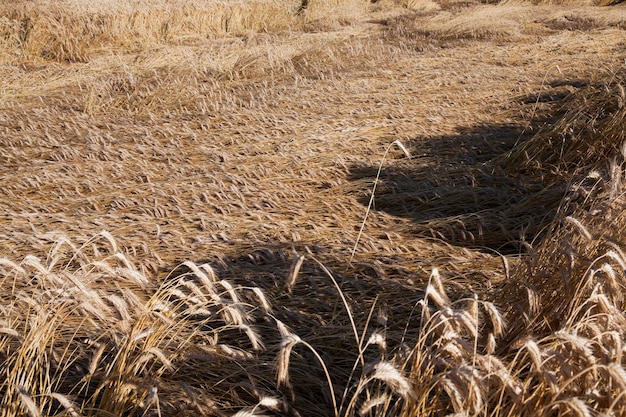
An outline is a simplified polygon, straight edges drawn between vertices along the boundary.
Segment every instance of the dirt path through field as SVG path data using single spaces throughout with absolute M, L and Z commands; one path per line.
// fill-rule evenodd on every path
M 79 244 L 106 229 L 148 266 L 168 268 L 184 260 L 213 260 L 224 255 L 236 258 L 263 248 L 315 247 L 322 255 L 347 260 L 357 237 L 379 163 L 387 147 L 398 139 L 412 155 L 410 161 L 398 146 L 390 146 L 378 207 L 385 208 L 384 197 L 401 194 L 398 205 L 370 212 L 355 258 L 417 270 L 432 264 L 468 262 L 477 271 L 491 256 L 431 239 L 415 230 L 416 215 L 410 205 L 425 199 L 436 205 L 437 188 L 465 184 L 472 178 L 445 177 L 450 165 L 476 164 L 507 150 L 531 124 L 532 118 L 540 118 L 567 93 L 588 82 L 598 70 L 624 63 L 626 9 L 573 8 L 469 5 L 450 7 L 436 12 L 414 13 L 406 10 L 380 11 L 329 31 L 293 32 L 155 46 L 153 50 L 99 55 L 85 63 L 64 63 L 7 61 L 3 67 L 0 174 L 0 254 L 18 259 L 33 253 L 43 256 L 52 241 L 64 234 Z

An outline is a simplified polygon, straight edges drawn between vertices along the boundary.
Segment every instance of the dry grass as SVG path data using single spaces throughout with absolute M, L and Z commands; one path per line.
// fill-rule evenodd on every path
M 578 4 L 484 3 L 469 1 L 324 0 L 292 3 L 271 0 L 233 1 L 83 2 L 11 2 L 0 6 L 0 286 L 0 414 L 33 416 L 322 415 L 351 416 L 585 416 L 626 414 L 624 272 L 626 268 L 624 191 L 626 74 L 623 58 L 626 9 L 621 5 L 604 8 Z

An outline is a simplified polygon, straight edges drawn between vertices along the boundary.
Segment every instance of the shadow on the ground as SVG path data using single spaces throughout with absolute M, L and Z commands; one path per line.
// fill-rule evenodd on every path
M 211 376 L 187 384 L 198 391 L 205 385 L 232 384 L 227 396 L 236 404 L 255 404 L 257 400 L 250 392 L 249 386 L 235 381 L 248 381 L 260 391 L 286 397 L 293 395 L 289 408 L 273 415 L 300 416 L 295 410 L 307 410 L 310 415 L 333 415 L 334 409 L 324 369 L 320 366 L 319 357 L 323 360 L 332 378 L 336 396 L 355 395 L 355 387 L 364 369 L 359 363 L 359 358 L 369 365 L 381 360 L 387 351 L 396 352 L 405 340 L 414 340 L 419 327 L 419 313 L 415 300 L 421 298 L 423 284 L 418 286 L 406 279 L 380 279 L 384 268 L 375 271 L 372 265 L 350 264 L 344 259 L 331 255 L 323 249 L 301 245 L 279 244 L 244 249 L 218 260 L 207 260 L 215 274 L 217 288 L 233 288 L 242 294 L 256 288 L 263 292 L 272 305 L 271 314 L 262 314 L 260 304 L 254 317 L 245 321 L 246 326 L 257 329 L 266 349 L 254 352 L 255 360 L 248 359 L 239 369 L 231 366 L 216 367 Z M 219 333 L 219 343 L 252 352 L 252 347 L 238 326 L 220 322 L 218 313 L 212 320 L 198 316 L 198 335 Z M 283 323 L 293 333 L 309 344 L 310 349 L 301 344 L 294 346 L 289 363 L 289 374 L 294 389 L 276 386 L 276 361 L 283 350 L 285 338 L 279 332 L 277 322 Z M 180 285 L 182 281 L 199 282 L 189 265 L 181 264 L 168 274 L 169 285 L 179 285 L 181 290 L 192 287 Z M 376 346 L 369 347 L 360 355 L 355 329 L 359 336 L 376 332 L 384 336 L 386 348 L 382 350 Z M 214 305 L 218 310 L 232 304 L 228 291 L 224 289 L 221 302 Z M 415 298 L 405 299 L 399 295 L 415 294 Z M 182 373 L 195 371 L 182 365 Z M 296 264 L 299 272 L 293 274 Z M 184 297 L 174 302 L 181 303 Z
M 413 158 L 390 159 L 384 162 L 378 182 L 372 209 L 413 220 L 415 236 L 440 239 L 450 244 L 504 254 L 523 253 L 530 243 L 541 236 L 542 231 L 553 219 L 567 188 L 567 184 L 548 180 L 537 171 L 517 168 L 507 163 L 506 154 L 529 139 L 540 126 L 551 122 L 556 114 L 536 118 L 529 126 L 507 125 L 484 125 L 461 129 L 455 135 L 417 138 L 405 144 Z M 376 177 L 378 166 L 352 166 L 350 180 L 371 184 Z M 543 102 L 559 102 L 567 96 L 559 91 L 553 95 L 545 94 L 538 98 Z M 371 194 L 364 193 L 358 198 L 361 204 L 368 206 Z M 528 104 L 528 98 L 521 97 L 519 101 Z

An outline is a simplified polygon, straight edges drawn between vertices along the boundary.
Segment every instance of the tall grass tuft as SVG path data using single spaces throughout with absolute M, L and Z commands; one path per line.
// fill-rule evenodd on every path
M 56 415 L 63 412 L 73 415 L 123 415 L 130 413 L 172 412 L 171 405 L 165 398 L 186 394 L 187 386 L 202 374 L 215 374 L 230 368 L 218 363 L 231 363 L 237 368 L 240 361 L 254 357 L 253 352 L 265 350 L 256 322 L 272 310 L 267 298 L 259 288 L 234 286 L 223 280 L 217 280 L 210 267 L 187 262 L 183 265 L 189 272 L 168 277 L 160 283 L 140 272 L 108 232 L 104 232 L 82 246 L 77 246 L 62 236 L 52 248 L 46 262 L 29 255 L 20 265 L 6 260 L 2 261 L 0 280 L 3 290 L 3 318 L 0 340 L 1 367 L 4 377 L 0 384 L 2 415 Z M 215 403 L 220 395 L 213 394 L 210 401 L 195 401 L 199 412 L 206 414 L 216 412 Z M 179 381 L 180 376 L 190 372 L 196 366 L 203 366 L 206 370 Z
M 624 136 L 623 119 L 626 112 L 622 103 L 624 81 L 623 72 L 612 75 L 606 85 L 591 85 L 570 98 L 560 119 L 502 158 L 513 172 L 521 167 L 528 167 L 526 173 L 540 171 L 554 180 L 566 180 L 571 184 L 548 231 L 513 271 L 508 271 L 499 289 L 482 295 L 490 302 L 476 297 L 452 299 L 447 296 L 438 271 L 433 269 L 424 299 L 420 303 L 422 322 L 418 339 L 412 353 L 411 376 L 417 390 L 416 401 L 406 410 L 406 415 L 431 415 L 444 414 L 517 416 L 620 415 L 626 413 L 623 386 L 624 365 L 623 350 L 625 315 L 623 289 L 626 284 L 623 229 L 626 225 Z

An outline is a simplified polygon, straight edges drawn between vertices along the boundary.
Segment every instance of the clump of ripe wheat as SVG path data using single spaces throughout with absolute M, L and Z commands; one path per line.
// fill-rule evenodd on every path
M 573 207 L 547 236 L 545 241 L 512 272 L 508 272 L 503 294 L 489 301 L 474 297 L 449 298 L 439 270 L 434 269 L 427 284 L 423 299 L 418 302 L 422 319 L 418 341 L 412 353 L 411 378 L 414 382 L 416 401 L 411 403 L 408 414 L 433 412 L 477 414 L 484 410 L 493 413 L 506 409 L 510 415 L 524 415 L 531 412 L 540 415 L 560 415 L 622 412 L 624 405 L 622 386 L 625 364 L 623 356 L 624 322 L 622 289 L 626 280 L 624 273 L 623 238 L 611 225 L 624 223 L 623 211 L 626 201 L 616 189 L 623 189 L 622 183 L 605 184 L 595 183 L 595 199 L 586 206 Z M 622 181 L 612 168 L 611 181 Z
M 217 278 L 211 267 L 187 262 L 182 265 L 190 271 L 171 275 L 161 284 L 141 273 L 111 235 L 105 231 L 80 247 L 62 236 L 52 247 L 45 263 L 30 255 L 20 264 L 4 259 L 0 264 L 0 281 L 5 291 L 3 310 L 5 315 L 0 333 L 0 351 L 6 359 L 1 366 L 7 378 L 0 384 L 2 408 L 14 414 L 46 415 L 55 413 L 57 403 L 70 415 L 90 415 L 103 412 L 118 415 L 128 410 L 145 413 L 156 407 L 168 410 L 168 405 L 160 402 L 156 396 L 171 395 L 178 390 L 175 386 L 160 386 L 155 380 L 165 375 L 173 375 L 202 358 L 220 358 L 218 362 L 235 364 L 241 360 L 250 360 L 249 352 L 264 351 L 264 343 L 256 323 L 258 314 L 265 315 L 271 311 L 271 305 L 261 289 L 254 287 L 241 287 Z
M 497 299 L 515 301 L 504 310 L 509 319 L 501 340 L 503 344 L 489 350 L 501 356 L 512 378 L 520 382 L 516 390 L 518 398 L 501 391 L 499 406 L 507 408 L 516 416 L 532 411 L 541 415 L 593 415 L 597 413 L 620 413 L 624 412 L 623 375 L 625 367 L 622 345 L 624 338 L 623 290 L 625 281 L 623 248 L 626 243 L 618 230 L 625 224 L 622 144 L 625 140 L 622 128 L 617 128 L 624 116 L 624 109 L 620 104 L 623 78 L 618 77 L 615 83 L 601 90 L 593 87 L 569 101 L 584 99 L 585 115 L 580 118 L 569 112 L 555 125 L 522 146 L 523 152 L 512 151 L 512 161 L 522 157 L 527 170 L 538 170 L 546 163 L 552 166 L 550 175 L 559 176 L 567 174 L 577 178 L 563 200 L 556 219 L 540 243 L 509 277 Z M 557 156 L 548 144 L 560 134 L 561 148 Z M 578 123 L 590 116 L 593 129 Z M 588 165 L 581 167 L 578 163 L 581 154 L 585 154 Z M 601 137 L 595 129 L 605 132 Z M 521 316 L 525 320 L 513 320 Z
M 301 260 L 298 268 L 306 274 L 313 265 L 324 275 L 346 317 L 343 325 L 328 333 L 328 340 L 334 344 L 338 333 L 353 335 L 346 342 L 349 346 L 347 351 L 342 348 L 341 353 L 352 352 L 352 357 L 343 358 L 330 355 L 332 348 L 329 343 L 319 344 L 314 336 L 309 342 L 305 337 L 298 335 L 281 321 L 277 321 L 281 342 L 276 361 L 277 385 L 285 388 L 291 397 L 293 402 L 297 404 L 304 393 L 297 387 L 307 384 L 323 385 L 323 394 L 331 406 L 327 410 L 338 416 L 383 414 L 388 413 L 397 413 L 408 398 L 412 396 L 411 381 L 405 374 L 403 357 L 396 347 L 390 347 L 387 343 L 387 333 L 388 319 L 384 310 L 380 309 L 377 320 L 372 320 L 374 313 L 378 307 L 374 301 L 365 319 L 362 331 L 356 327 L 362 312 L 355 312 L 335 274 L 326 266 L 313 256 L 308 256 L 309 262 L 303 257 L 298 257 L 294 262 Z M 309 360 L 313 360 L 321 370 L 322 378 L 303 378 L 303 374 L 314 373 Z M 340 368 L 327 366 L 329 360 L 340 360 L 344 365 Z M 290 280 L 294 270 L 293 263 L 287 280 Z M 289 297 L 295 297 L 298 283 Z M 374 325 L 378 326 L 374 330 L 370 327 Z M 306 349 L 298 349 L 299 345 Z
M 75 0 L 65 0 L 52 4 L 44 2 L 13 4 L 0 7 L 0 29 L 3 34 L 2 45 L 11 51 L 46 60 L 65 62 L 86 62 L 103 50 L 122 50 L 153 47 L 162 44 L 177 44 L 194 39 L 203 39 L 224 36 L 241 36 L 264 32 L 277 32 L 306 25 L 336 25 L 339 15 L 344 24 L 367 10 L 367 3 L 359 1 L 317 2 L 307 9 L 306 15 L 298 16 L 293 4 L 272 0 L 236 1 L 172 1 L 161 0 L 151 3 L 148 8 L 143 2 L 114 2 L 91 4 Z

